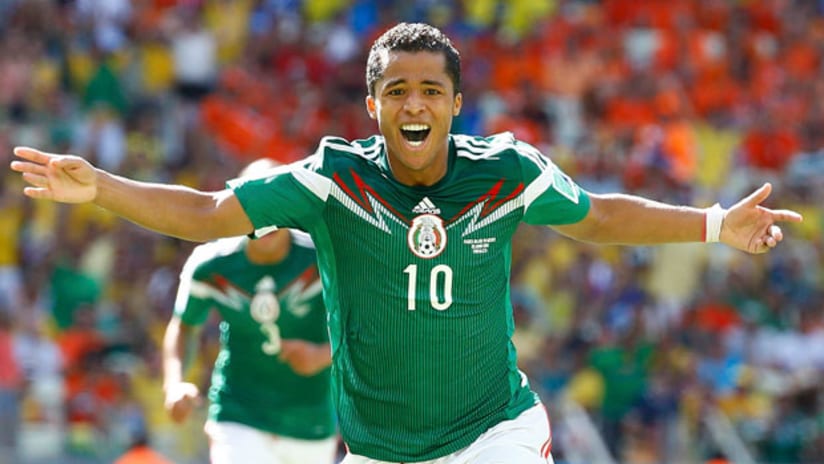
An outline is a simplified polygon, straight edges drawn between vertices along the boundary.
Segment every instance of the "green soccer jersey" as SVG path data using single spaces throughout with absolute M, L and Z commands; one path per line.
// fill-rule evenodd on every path
M 329 318 L 333 360 L 333 386 L 341 433 L 351 452 L 386 461 L 419 461 L 440 457 L 466 447 L 491 426 L 515 416 L 539 402 L 516 363 L 516 353 L 511 338 L 514 328 L 509 290 L 511 239 L 519 223 L 560 225 L 578 222 L 589 211 L 589 197 L 537 150 L 506 133 L 486 138 L 452 135 L 450 141 L 448 168 L 445 177 L 432 186 L 410 187 L 395 181 L 389 168 L 382 136 L 351 142 L 337 138 L 324 138 L 315 154 L 300 162 L 276 169 L 259 178 L 235 180 L 228 182 L 257 230 L 263 230 L 274 225 L 308 230 L 316 245 Z
M 219 324 L 221 349 L 215 362 L 209 392 L 209 418 L 218 421 L 236 422 L 279 435 L 311 440 L 331 437 L 335 432 L 335 419 L 330 388 L 330 368 L 312 376 L 302 376 L 294 372 L 289 365 L 278 360 L 281 339 L 300 339 L 316 343 L 327 343 L 328 335 L 325 308 L 322 303 L 321 285 L 317 269 L 315 251 L 309 238 L 293 233 L 290 254 L 277 264 L 254 264 L 247 259 L 245 249 L 248 238 L 231 238 L 200 245 L 195 249 L 183 268 L 174 312 L 187 325 L 199 325 L 204 323 L 212 309 L 218 310 L 222 320 Z

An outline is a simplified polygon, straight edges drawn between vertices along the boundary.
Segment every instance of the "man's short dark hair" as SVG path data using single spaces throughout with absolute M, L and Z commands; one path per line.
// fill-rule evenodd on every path
M 447 36 L 437 28 L 423 23 L 400 23 L 381 35 L 372 45 L 367 62 L 366 79 L 369 95 L 374 96 L 376 82 L 383 77 L 387 64 L 386 59 L 389 53 L 394 51 L 411 52 L 436 52 L 443 53 L 446 61 L 446 72 L 452 81 L 455 94 L 460 93 L 461 75 L 461 66 L 459 53 Z

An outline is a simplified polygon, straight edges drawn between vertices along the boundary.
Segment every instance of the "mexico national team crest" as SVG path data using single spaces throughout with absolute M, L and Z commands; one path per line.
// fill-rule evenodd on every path
M 275 321 L 279 318 L 281 308 L 277 297 L 274 292 L 276 285 L 274 279 L 267 275 L 256 284 L 256 293 L 252 299 L 250 305 L 250 313 L 254 320 L 260 324 L 271 323 Z
M 408 232 L 408 245 L 413 253 L 420 258 L 431 259 L 441 254 L 445 248 L 447 239 L 446 231 L 441 218 L 432 214 L 424 214 L 414 218 L 412 223 Z

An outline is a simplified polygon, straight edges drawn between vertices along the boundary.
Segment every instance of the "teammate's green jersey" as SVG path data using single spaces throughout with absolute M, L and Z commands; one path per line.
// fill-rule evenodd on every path
M 337 138 L 324 138 L 315 154 L 300 162 L 276 169 L 257 179 L 238 179 L 228 182 L 257 230 L 264 230 L 273 225 L 298 228 L 310 232 L 316 245 L 330 323 L 330 334 L 333 351 L 333 385 L 341 432 L 351 452 L 386 461 L 418 461 L 436 458 L 466 447 L 491 426 L 515 416 L 539 402 L 517 366 L 515 348 L 511 341 L 514 325 L 509 291 L 511 239 L 520 221 L 535 224 L 565 224 L 578 222 L 589 211 L 589 197 L 534 147 L 521 143 L 507 133 L 485 138 L 451 135 L 447 175 L 431 187 L 408 187 L 395 180 L 389 168 L 382 136 L 351 142 Z
M 187 325 L 200 325 L 206 321 L 211 309 L 218 310 L 222 320 L 219 324 L 221 348 L 214 366 L 209 393 L 209 416 L 212 420 L 242 423 L 258 429 L 280 435 L 303 439 L 320 439 L 332 436 L 336 428 L 330 388 L 330 368 L 312 376 L 303 376 L 294 372 L 289 365 L 277 359 L 282 339 L 300 339 L 315 343 L 328 343 L 328 331 L 314 249 L 308 237 L 293 233 L 291 247 L 287 258 L 276 264 L 256 264 L 249 261 L 245 251 L 248 238 L 231 238 L 200 245 L 195 249 L 183 268 L 174 312 Z

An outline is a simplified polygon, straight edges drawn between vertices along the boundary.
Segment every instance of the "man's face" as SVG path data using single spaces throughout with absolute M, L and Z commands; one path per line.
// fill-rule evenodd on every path
M 376 82 L 374 96 L 367 96 L 366 103 L 370 117 L 377 120 L 380 131 L 385 138 L 391 169 L 397 180 L 407 185 L 432 185 L 445 175 L 448 158 L 448 136 L 453 117 L 459 114 L 462 101 L 462 94 L 456 94 L 451 80 L 446 72 L 444 54 L 431 52 L 391 52 L 388 56 L 387 65 L 383 77 Z

